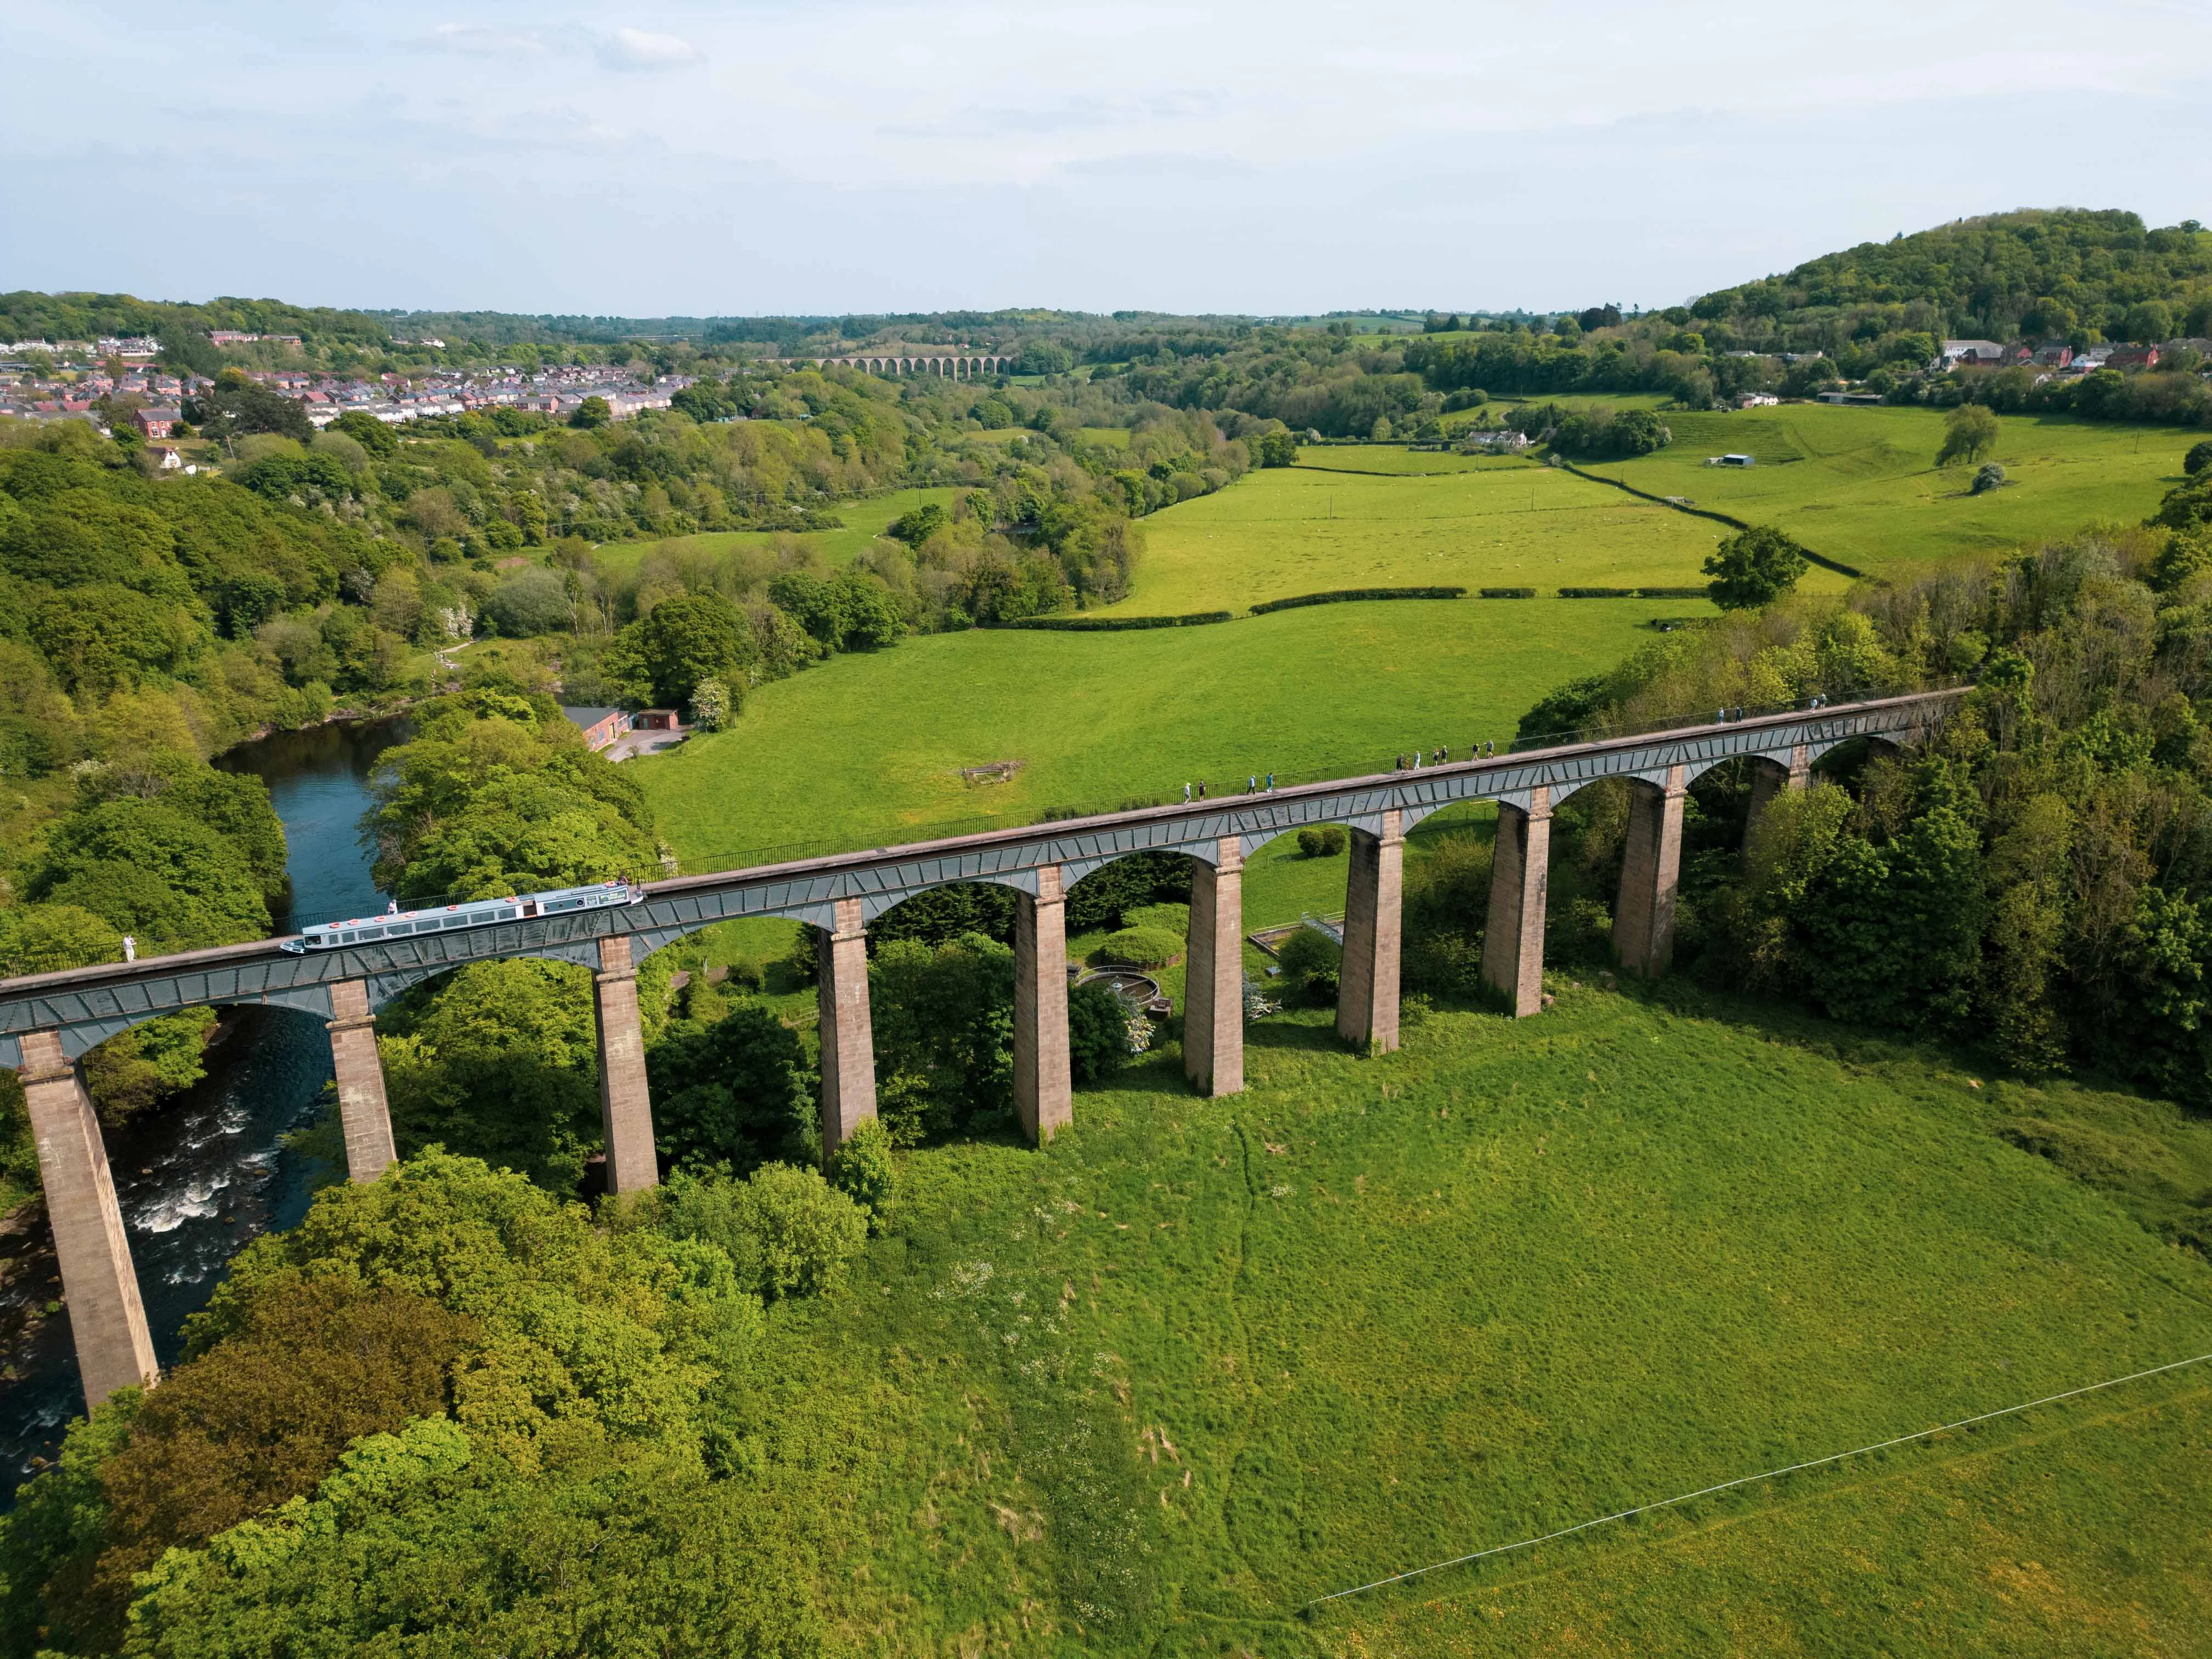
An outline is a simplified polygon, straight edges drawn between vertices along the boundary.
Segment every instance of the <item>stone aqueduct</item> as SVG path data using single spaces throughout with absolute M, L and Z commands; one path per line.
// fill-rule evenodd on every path
M 1040 1143 L 1071 1120 L 1064 892 L 1088 872 L 1137 851 L 1180 851 L 1194 864 L 1184 1017 L 1184 1069 L 1200 1094 L 1226 1096 L 1243 1088 L 1241 870 L 1246 856 L 1278 836 L 1314 824 L 1351 830 L 1338 1032 L 1370 1053 L 1398 1047 L 1401 858 L 1406 832 L 1434 811 L 1467 800 L 1495 800 L 1499 816 L 1482 973 L 1516 1018 L 1539 1009 L 1552 810 L 1580 787 L 1614 777 L 1634 789 L 1613 939 L 1624 968 L 1653 976 L 1669 966 L 1685 792 L 1698 775 L 1729 759 L 1755 763 L 1754 813 L 1782 789 L 1802 787 L 1817 757 L 1854 738 L 1894 745 L 1913 741 L 1944 715 L 1953 690 L 1759 717 L 1163 808 L 1154 808 L 653 884 L 640 904 L 294 956 L 267 941 L 0 981 L 0 1062 L 18 1067 L 26 1091 L 87 1401 L 158 1375 L 115 1188 L 77 1058 L 96 1043 L 149 1018 L 193 1006 L 257 1003 L 297 1009 L 327 1020 L 350 1178 L 373 1182 L 396 1156 L 374 1029 L 374 1010 L 409 985 L 473 960 L 531 956 L 574 961 L 593 968 L 609 1187 L 618 1193 L 652 1186 L 659 1178 L 634 969 L 639 956 L 715 922 L 752 915 L 792 917 L 817 930 L 823 1143 L 834 1148 L 877 1109 L 865 939 L 868 921 L 907 897 L 951 882 L 997 882 L 1017 890 L 1015 1099 L 1024 1130 Z
M 816 368 L 838 366 L 859 369 L 861 373 L 887 375 L 915 374 L 936 375 L 942 378 L 973 380 L 979 374 L 994 375 L 1014 359 L 1000 356 L 964 354 L 946 356 L 862 355 L 811 358 Z

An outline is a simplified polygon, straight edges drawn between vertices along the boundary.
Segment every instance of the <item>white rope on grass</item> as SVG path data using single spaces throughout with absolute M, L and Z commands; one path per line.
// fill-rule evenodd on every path
M 1313 1599 L 1303 1610 L 1492 1557 L 1525 1549 L 1646 1513 L 1656 1511 L 1716 1493 L 1882 1450 L 2212 1360 L 2211 1352 L 1848 1450 L 1726 1481 L 1656 1502 L 1645 1504 L 1542 1534 L 1425 1565 Z

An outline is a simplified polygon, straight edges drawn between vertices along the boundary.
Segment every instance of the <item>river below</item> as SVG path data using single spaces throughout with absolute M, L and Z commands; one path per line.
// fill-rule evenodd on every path
M 206 1304 L 239 1248 L 266 1231 L 295 1224 L 328 1168 L 283 1144 L 285 1136 L 312 1123 L 333 1070 L 322 1019 L 290 1011 L 254 1007 L 232 1011 L 209 1054 L 205 1080 L 138 1121 L 109 1134 L 106 1146 L 156 1352 L 165 1368 L 179 1358 L 185 1319 Z M 277 933 L 293 932 L 293 922 L 371 913 L 382 908 L 358 834 L 375 757 L 406 735 L 404 718 L 278 733 L 228 751 L 216 764 L 264 778 L 289 837 L 289 908 L 274 917 Z M 42 1212 L 0 1242 L 0 1504 L 57 1449 L 67 1422 L 84 1410 L 65 1310 L 46 1313 L 61 1291 L 50 1231 Z

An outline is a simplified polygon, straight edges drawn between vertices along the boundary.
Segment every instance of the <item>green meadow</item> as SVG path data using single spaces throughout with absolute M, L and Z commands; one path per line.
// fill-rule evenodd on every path
M 1398 752 L 1510 738 L 1521 712 L 1559 680 L 1603 668 L 1650 635 L 1642 626 L 1664 602 L 1462 599 L 1317 606 L 1211 626 L 1091 634 L 997 629 L 913 638 L 882 653 L 849 654 L 751 692 L 741 719 L 670 752 L 629 763 L 689 870 L 723 868 L 811 852 L 882 845 L 1039 821 L 1052 808 L 1109 810 L 1125 799 L 1177 799 L 1186 781 L 1240 793 L 1251 775 L 1275 772 L 1279 784 L 1389 769 Z M 969 785 L 961 770 L 1010 759 L 1020 769 L 1006 783 Z
M 842 524 L 840 529 L 805 533 L 799 539 L 818 550 L 833 567 L 849 563 L 896 520 L 925 502 L 933 501 L 949 507 L 958 491 L 949 488 L 916 488 L 836 501 L 831 509 Z M 768 533 L 751 532 L 714 532 L 652 541 L 605 544 L 595 550 L 600 562 L 618 574 L 634 571 L 647 553 L 659 550 L 675 555 L 691 553 L 718 554 L 735 547 L 763 545 L 771 538 Z
M 1671 991 L 1648 1000 L 1559 982 L 1559 1005 L 1538 1020 L 1419 1012 L 1401 1054 L 1370 1061 L 1344 1055 L 1318 1014 L 1280 1016 L 1250 1028 L 1246 1096 L 1207 1103 L 1182 1091 L 1172 1052 L 1076 1097 L 1074 1127 L 1045 1150 L 975 1144 L 908 1154 L 900 1218 L 842 1300 L 780 1307 L 744 1411 L 773 1458 L 781 1431 L 836 1423 L 855 1445 L 851 1463 L 816 1475 L 842 1497 L 853 1542 L 823 1587 L 854 1642 L 875 1653 L 1406 1654 L 2202 1655 L 2212 1621 L 2212 1545 L 2202 1510 L 2212 1431 L 2212 1368 L 2181 1372 L 1302 1613 L 1316 1596 L 1735 1478 L 1863 1445 L 2212 1349 L 2212 1265 L 2160 1242 L 2114 1199 L 2002 1138 L 2010 1125 L 2074 1126 L 2154 1150 L 2185 1179 L 2212 1182 L 2212 1129 L 2130 1097 L 1981 1081 L 1947 1061 Z
M 1572 475 L 1528 463 L 1438 455 L 1380 446 L 1324 449 L 1317 464 L 1255 471 L 1226 489 L 1172 507 L 1144 520 L 1146 545 L 1132 598 L 1110 610 L 1135 614 L 1185 613 L 1338 588 L 1385 586 L 1534 586 L 1547 596 L 1560 586 L 1699 586 L 1702 562 L 1727 529 Z M 1519 616 L 1516 627 L 1534 622 L 1538 637 L 1556 632 L 1558 622 L 1549 610 Z M 1411 476 L 1395 468 L 1459 464 L 1439 476 Z
M 2212 1536 L 2202 1520 L 2212 1435 L 2212 1365 L 2147 1380 L 1313 1608 L 1314 1598 L 1402 1571 L 2212 1350 L 2212 1266 L 2158 1232 L 2212 1183 L 2212 1127 L 2165 1104 L 2073 1083 L 2033 1086 L 1778 1009 L 1715 999 L 1680 983 L 1626 994 L 1553 975 L 1557 1006 L 1531 1021 L 1410 1003 L 1402 1052 L 1372 1060 L 1346 1055 L 1316 1010 L 1252 1024 L 1244 1096 L 1205 1103 L 1186 1092 L 1175 1045 L 1075 1100 L 1075 1126 L 1042 1151 L 987 1140 L 904 1153 L 902 1209 L 845 1297 L 778 1306 L 739 1413 L 762 1456 L 843 1440 L 846 1462 L 789 1471 L 832 1493 L 846 1523 L 819 1589 L 853 1645 L 878 1654 L 1409 1655 L 2201 1656 L 2212 1651 Z M 1543 690 L 1610 663 L 1699 602 L 1562 599 L 1340 604 L 1186 629 L 1093 635 L 993 629 L 916 638 L 756 690 L 733 727 L 633 765 L 687 869 L 708 869 L 1006 825 L 1276 772 L 1279 783 L 1387 769 L 1398 751 L 1504 737 Z M 1684 585 L 1722 527 L 1549 468 L 1494 460 L 1417 477 L 1430 457 L 1381 448 L 1307 452 L 1375 468 L 1270 470 L 1151 518 L 1132 612 L 1235 609 L 1269 597 L 1357 585 Z M 1790 409 L 1793 420 L 1677 416 L 1677 449 L 1613 470 L 1647 488 L 1786 524 L 1816 548 L 1873 568 L 1865 549 L 1800 525 L 1883 525 L 1897 565 L 1983 546 L 1954 474 L 1929 478 L 1939 420 L 1917 411 Z M 2006 422 L 2014 541 L 2148 511 L 2177 458 L 2130 430 Z M 1247 930 L 1340 909 L 1346 860 L 1304 859 L 1285 836 L 1249 860 Z M 780 956 L 793 930 L 781 921 L 715 930 L 670 957 Z M 1702 469 L 1704 447 L 1760 454 L 1745 475 Z M 1018 760 L 1011 781 L 971 787 L 961 768 Z M 811 995 L 779 984 L 775 1006 L 803 1024 Z M 1472 818 L 1424 823 L 1409 856 Z
M 2202 432 L 2091 422 L 2069 416 L 2003 416 L 1993 457 L 2008 475 L 2002 489 L 1971 495 L 1973 466 L 1936 467 L 1943 433 L 1943 413 L 1921 409 L 1791 404 L 1723 413 L 1665 412 L 1674 442 L 1652 456 L 1587 467 L 1656 495 L 1679 495 L 1749 521 L 1776 524 L 1813 549 L 1874 574 L 1889 574 L 1947 557 L 1996 551 L 2103 521 L 2139 523 L 2179 477 L 2182 456 Z M 1741 470 L 1708 466 L 1707 458 L 1730 452 L 1751 453 L 1757 465 Z

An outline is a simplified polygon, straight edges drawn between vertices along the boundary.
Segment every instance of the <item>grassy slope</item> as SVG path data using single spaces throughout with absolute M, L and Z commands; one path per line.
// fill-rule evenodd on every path
M 925 501 L 938 501 L 949 507 L 957 492 L 950 488 L 907 489 L 883 495 L 836 502 L 831 509 L 842 522 L 842 529 L 810 533 L 799 538 L 806 544 L 819 548 L 833 567 L 849 563 L 894 521 Z M 721 532 L 674 538 L 659 542 L 647 541 L 604 544 L 598 550 L 601 561 L 616 571 L 627 573 L 657 547 L 673 554 L 689 551 L 720 552 L 736 546 L 764 544 L 770 538 L 763 532 Z
M 1750 521 L 1776 523 L 1815 550 L 1875 574 L 1887 574 L 1946 556 L 2006 549 L 2102 520 L 2139 522 L 2179 477 L 2181 457 L 2201 432 L 2096 423 L 2064 417 L 2003 417 L 1995 455 L 2010 477 L 2006 488 L 1976 497 L 1967 493 L 1972 468 L 1935 468 L 1945 416 L 1934 410 L 1792 405 L 1721 414 L 1666 414 L 1675 443 L 1654 456 L 1589 468 L 1658 495 L 1680 495 Z M 1708 467 L 1705 458 L 1729 451 L 1753 453 L 1759 465 L 1745 471 Z
M 778 1317 L 756 1405 L 762 1423 L 830 1408 L 818 1397 L 865 1377 L 877 1440 L 851 1491 L 865 1543 L 832 1582 L 851 1627 L 879 1652 L 1621 1653 L 2200 1654 L 2212 1620 L 2212 1553 L 2203 1521 L 2212 1376 L 2158 1381 L 1336 1607 L 1309 1625 L 1291 1616 L 1305 1599 L 1400 1569 L 2212 1348 L 2212 1267 L 2159 1243 L 2110 1201 L 1989 1132 L 2006 1116 L 2067 1117 L 2080 1091 L 1975 1090 L 1931 1056 L 1825 1052 L 1728 1018 L 1563 987 L 1559 1007 L 1534 1021 L 1434 1013 L 1390 1059 L 1350 1060 L 1309 1016 L 1255 1028 L 1245 1097 L 1203 1103 L 1176 1088 L 1171 1057 L 1077 1099 L 1077 1127 L 1044 1152 L 977 1145 L 909 1156 L 905 1214 L 854 1295 Z M 2188 1138 L 2165 1108 L 2101 1097 L 2172 1139 Z
M 717 868 L 787 855 L 777 849 L 860 848 L 1038 820 L 1050 806 L 1178 795 L 1185 781 L 1208 780 L 1218 792 L 1273 769 L 1280 783 L 1389 769 L 1398 750 L 1510 737 L 1518 714 L 1559 680 L 1608 665 L 1637 642 L 1653 602 L 1459 600 L 1315 607 L 1210 627 L 1079 635 L 1038 631 L 987 630 L 915 638 L 880 653 L 848 656 L 754 692 L 732 729 L 633 763 L 661 824 L 690 868 Z M 1010 757 L 1025 764 L 1008 784 L 968 787 L 958 770 Z M 1554 624 L 1548 631 L 1512 624 L 1539 606 Z
M 1532 465 L 1348 447 L 1322 450 L 1315 465 L 1253 472 L 1232 487 L 1146 519 L 1146 550 L 1133 596 L 1115 610 L 1141 614 L 1189 612 L 1346 586 L 1452 584 L 1465 586 L 1680 586 L 1703 582 L 1698 568 L 1725 529 L 1554 470 Z M 1436 477 L 1320 470 L 1402 461 L 1467 469 Z M 1563 625 L 1546 609 L 1517 614 L 1513 623 L 1539 639 Z

